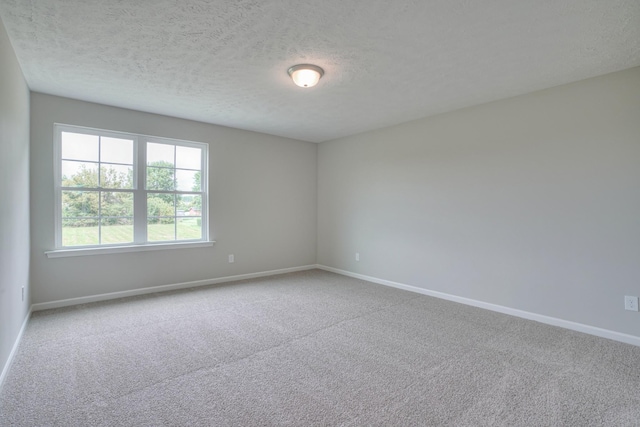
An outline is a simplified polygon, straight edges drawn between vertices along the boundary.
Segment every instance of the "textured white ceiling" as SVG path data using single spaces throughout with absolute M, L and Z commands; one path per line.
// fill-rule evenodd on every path
M 30 88 L 35 91 L 316 142 L 328 140 L 640 65 L 640 0 L 630 0 L 274 0 L 0 0 L 0 12 Z M 309 62 L 324 67 L 325 75 L 316 88 L 302 89 L 293 85 L 286 72 L 290 65 Z

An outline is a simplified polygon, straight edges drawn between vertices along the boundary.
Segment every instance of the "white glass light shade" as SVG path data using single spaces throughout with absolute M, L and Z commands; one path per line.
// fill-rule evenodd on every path
M 291 77 L 295 84 L 300 87 L 307 88 L 315 86 L 324 73 L 324 71 L 319 67 L 314 65 L 306 64 L 300 64 L 289 68 L 288 73 Z

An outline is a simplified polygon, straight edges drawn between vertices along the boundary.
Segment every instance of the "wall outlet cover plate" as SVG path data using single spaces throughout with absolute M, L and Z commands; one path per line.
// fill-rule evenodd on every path
M 634 296 L 625 296 L 625 310 L 636 311 L 637 313 L 638 309 L 638 297 Z

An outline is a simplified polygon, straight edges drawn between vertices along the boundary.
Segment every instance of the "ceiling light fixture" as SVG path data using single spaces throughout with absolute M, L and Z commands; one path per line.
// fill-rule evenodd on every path
M 317 66 L 309 64 L 301 64 L 290 67 L 288 70 L 288 73 L 291 77 L 295 84 L 300 87 L 307 88 L 315 86 L 324 73 L 323 69 Z

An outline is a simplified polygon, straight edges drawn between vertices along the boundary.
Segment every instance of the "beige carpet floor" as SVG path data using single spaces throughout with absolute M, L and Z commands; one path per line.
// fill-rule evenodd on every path
M 496 313 L 361 281 L 322 271 L 316 270 L 33 313 L 0 396 L 0 426 L 363 426 L 488 425 L 515 426 L 638 426 L 640 422 L 640 348 Z

